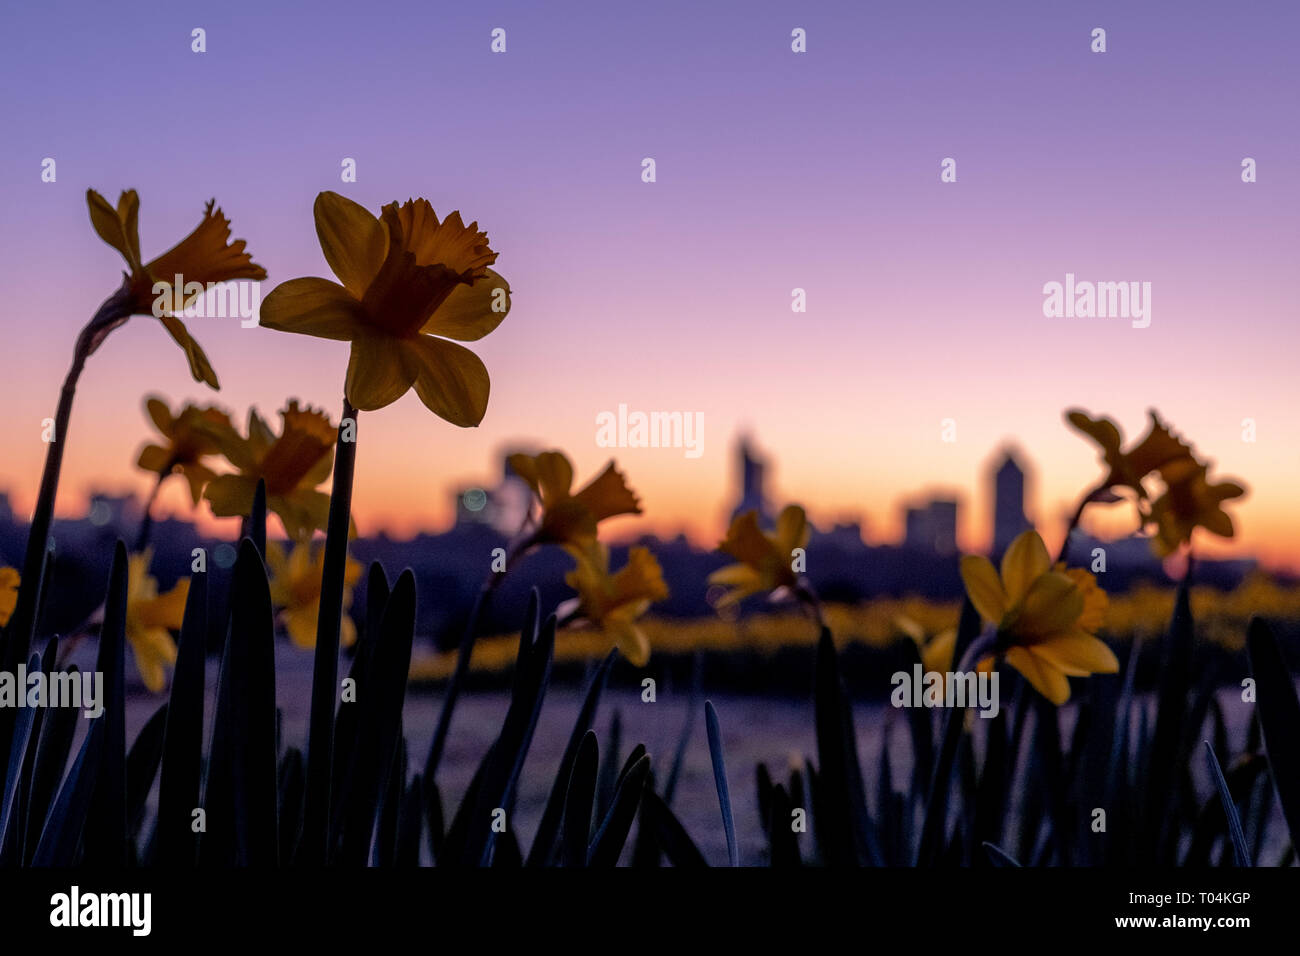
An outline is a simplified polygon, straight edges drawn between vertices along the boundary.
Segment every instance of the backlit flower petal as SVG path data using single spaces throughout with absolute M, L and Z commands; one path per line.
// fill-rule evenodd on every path
M 1035 689 L 1055 705 L 1059 706 L 1067 701 L 1070 695 L 1069 683 L 1066 675 L 1045 660 L 1020 647 L 1012 647 L 1006 652 L 1005 660 L 1028 680 Z
M 975 608 L 985 620 L 996 624 L 1000 622 L 1006 613 L 1007 607 L 1006 597 L 997 573 L 992 564 L 986 557 L 977 555 L 964 555 L 960 563 L 960 571 L 967 594 Z
M 1008 602 L 1013 605 L 1023 598 L 1035 580 L 1050 570 L 1051 560 L 1043 541 L 1036 531 L 1027 530 L 1015 538 L 1002 558 L 1001 575 Z
M 418 370 L 404 358 L 408 343 L 383 334 L 361 331 L 353 340 L 345 382 L 345 392 L 349 402 L 357 409 L 366 411 L 382 408 L 398 400 L 409 390 L 415 379 Z
M 204 489 L 204 498 L 208 501 L 213 514 L 218 517 L 245 517 L 250 513 L 253 504 L 257 481 L 244 475 L 232 474 L 217 475 Z
M 456 286 L 424 325 L 420 332 L 462 341 L 478 340 L 491 332 L 502 322 L 510 308 L 510 291 L 507 281 L 493 270 L 488 269 L 485 276 L 468 285 L 462 284 Z
M 335 340 L 352 340 L 365 322 L 365 313 L 360 301 L 342 286 L 325 279 L 308 277 L 290 280 L 279 285 L 267 296 L 260 306 L 260 326 L 280 331 L 305 334 Z
M 317 197 L 313 209 L 318 239 L 327 262 L 344 287 L 355 299 L 360 300 L 383 264 L 389 248 L 389 234 L 380 219 L 355 202 L 332 191 L 323 191 Z
M 719 545 L 719 549 L 752 567 L 759 568 L 771 563 L 776 552 L 774 544 L 762 531 L 758 523 L 757 510 L 749 510 L 737 516 L 729 527 L 726 537 Z
M 109 204 L 105 198 L 93 189 L 87 189 L 87 200 L 92 226 L 101 239 L 114 248 L 123 256 L 133 274 L 141 270 L 138 234 L 138 196 L 134 190 L 123 191 L 116 208 Z
M 546 451 L 534 456 L 515 454 L 510 456 L 510 464 L 515 473 L 528 483 L 545 508 L 569 497 L 573 479 L 572 465 L 563 453 L 556 451 Z
M 1013 634 L 1023 643 L 1030 643 L 1060 632 L 1074 630 L 1084 610 L 1084 597 L 1080 589 L 1070 577 L 1058 572 L 1049 572 L 1038 577 L 1030 587 L 1019 607 L 1019 612 L 1012 625 Z
M 477 427 L 485 414 L 489 398 L 490 382 L 486 367 L 474 353 L 462 346 L 448 340 L 421 335 L 404 343 L 402 354 L 408 373 L 414 373 L 414 388 L 426 407 L 445 420 L 461 427 Z
M 193 377 L 197 381 L 203 382 L 215 389 L 219 389 L 219 383 L 215 372 L 201 346 L 190 335 L 184 324 L 180 319 L 170 315 L 163 315 L 158 319 L 184 351 Z
M 1111 649 L 1101 640 L 1081 630 L 1054 636 L 1031 647 L 1032 652 L 1072 676 L 1083 676 L 1094 673 L 1116 673 L 1119 668 L 1118 661 Z
M 777 520 L 776 529 L 776 545 L 783 559 L 789 557 L 793 549 L 806 546 L 810 533 L 804 509 L 798 505 L 788 505 L 782 511 Z

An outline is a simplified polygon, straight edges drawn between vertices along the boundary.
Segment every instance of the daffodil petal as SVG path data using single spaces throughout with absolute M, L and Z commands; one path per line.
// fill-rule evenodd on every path
M 793 549 L 805 546 L 810 533 L 804 509 L 798 505 L 788 505 L 782 511 L 777 520 L 776 529 L 776 541 L 783 558 L 789 556 Z
M 460 427 L 475 427 L 482 421 L 489 400 L 490 382 L 486 367 L 473 352 L 449 340 L 420 335 L 407 342 L 402 354 L 408 373 L 413 373 L 415 390 L 426 407 L 445 420 Z
M 1048 639 L 1035 644 L 1028 649 L 1071 676 L 1082 676 L 1095 673 L 1117 673 L 1119 668 L 1118 661 L 1111 649 L 1100 639 L 1081 631 L 1076 631 L 1052 636 Z
M 1054 704 L 1059 706 L 1067 701 L 1070 695 L 1069 683 L 1066 675 L 1046 661 L 1032 654 L 1024 648 L 1014 647 L 1007 651 L 1005 661 L 1023 675 L 1036 690 Z
M 409 349 L 409 342 L 389 336 L 364 331 L 353 340 L 345 382 L 345 393 L 350 403 L 359 410 L 376 410 L 397 401 L 409 390 L 415 379 L 417 370 L 403 356 Z
M 1075 628 L 1084 611 L 1084 597 L 1078 585 L 1068 576 L 1059 572 L 1051 572 L 1039 576 L 1030 587 L 1022 603 L 1014 625 L 1017 634 L 1024 638 L 1026 643 Z
M 631 621 L 617 619 L 610 622 L 606 629 L 607 635 L 612 638 L 617 647 L 634 667 L 643 667 L 649 661 L 650 647 L 649 641 L 643 630 Z
M 389 249 L 389 233 L 379 218 L 357 203 L 332 191 L 324 191 L 318 195 L 314 205 L 314 216 L 318 238 L 326 260 L 347 291 L 360 300 L 382 265 Z
M 510 308 L 510 289 L 506 280 L 493 270 L 487 269 L 485 277 L 475 280 L 472 285 L 458 284 L 437 308 L 421 330 L 424 333 L 462 341 L 475 341 L 492 332 L 504 319 Z
M 740 563 L 725 566 L 711 573 L 707 579 L 707 584 L 729 587 L 748 588 L 756 591 L 760 586 L 760 577 L 758 572 L 748 565 Z
M 300 649 L 311 649 L 315 647 L 317 632 L 317 620 L 319 613 L 319 599 L 308 604 L 291 609 L 285 612 L 283 619 L 286 631 L 292 643 Z
M 719 549 L 751 567 L 759 568 L 770 563 L 776 552 L 776 547 L 760 528 L 756 510 L 749 510 L 737 516 L 729 527 L 726 537 L 719 545 Z
M 1051 560 L 1043 541 L 1036 531 L 1027 530 L 1015 538 L 1002 558 L 1001 575 L 1009 603 L 1014 605 L 1024 597 L 1035 580 L 1051 569 Z
M 134 273 L 139 271 L 138 236 L 133 239 L 127 235 L 126 228 L 117 208 L 113 207 L 102 195 L 92 189 L 87 189 L 87 201 L 92 226 L 101 239 L 118 251 Z M 123 206 L 127 199 L 127 193 L 123 193 L 118 207 Z M 138 210 L 138 197 L 135 202 Z
M 352 340 L 365 321 L 365 312 L 359 300 L 338 284 L 322 278 L 309 277 L 290 280 L 277 286 L 260 305 L 260 325 L 267 328 L 335 340 Z
M 215 372 L 201 346 L 194 340 L 181 320 L 172 315 L 163 315 L 158 319 L 177 343 L 184 351 L 194 380 L 205 383 L 214 389 L 219 389 L 219 383 Z
M 215 477 L 204 489 L 204 495 L 214 515 L 218 517 L 246 517 L 251 510 L 256 490 L 256 480 L 242 475 L 226 474 Z
M 978 555 L 964 555 L 960 563 L 960 571 L 967 594 L 976 609 L 985 620 L 996 624 L 1002 620 L 1007 610 L 1006 598 L 998 575 L 991 562 L 985 557 Z
M 142 449 L 137 460 L 137 467 L 143 470 L 163 474 L 168 471 L 171 460 L 170 454 L 167 450 L 155 445 L 149 445 Z

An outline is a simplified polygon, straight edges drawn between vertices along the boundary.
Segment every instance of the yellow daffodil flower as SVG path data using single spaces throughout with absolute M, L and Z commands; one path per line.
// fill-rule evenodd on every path
M 346 399 L 358 410 L 375 410 L 395 402 L 413 387 L 423 403 L 438 416 L 461 427 L 477 426 L 486 412 L 490 376 L 477 355 L 453 341 L 475 341 L 489 334 L 506 316 L 510 303 L 509 285 L 489 267 L 498 257 L 475 222 L 466 227 L 457 211 L 440 222 L 427 199 L 384 205 L 378 218 L 356 203 L 333 192 L 320 193 L 314 207 L 317 232 L 325 258 L 341 284 L 318 278 L 297 278 L 277 286 L 261 305 L 261 324 L 269 328 L 352 343 L 345 384 Z
M 218 379 L 203 350 L 174 313 L 182 310 L 196 296 L 184 297 L 184 289 L 171 289 L 178 274 L 184 283 L 198 282 L 206 289 L 208 284 L 240 279 L 259 280 L 267 278 L 265 269 L 251 261 L 243 240 L 230 241 L 230 224 L 213 199 L 206 204 L 203 219 L 192 233 L 167 252 L 147 263 L 142 263 L 138 231 L 139 198 L 135 190 L 123 191 L 115 208 L 95 190 L 87 190 L 87 199 L 92 225 L 99 236 L 122 255 L 130 269 L 126 277 L 130 288 L 132 314 L 153 315 L 158 294 L 153 291 L 156 283 L 166 283 L 173 308 L 159 317 L 162 324 L 185 353 L 194 379 L 218 389 Z
M 1191 448 L 1171 431 L 1160 419 L 1154 410 L 1150 411 L 1150 425 L 1147 434 L 1128 451 L 1122 451 L 1122 437 L 1119 428 L 1111 419 L 1104 417 L 1094 419 L 1080 409 L 1067 412 L 1067 421 L 1076 429 L 1092 438 L 1101 447 L 1103 460 L 1110 470 L 1100 487 L 1106 488 L 1121 487 L 1133 490 L 1141 498 L 1147 498 L 1142 480 L 1153 471 L 1177 461 L 1191 461 Z
M 243 517 L 249 514 L 253 505 L 258 479 L 266 481 L 267 508 L 279 516 L 290 539 L 299 540 L 310 537 L 314 530 L 327 528 L 330 496 L 315 489 L 330 476 L 336 431 L 325 412 L 302 407 L 293 399 L 281 413 L 283 424 L 281 434 L 276 437 L 254 408 L 249 410 L 248 437 L 241 436 L 232 428 L 214 428 L 212 432 L 222 453 L 239 472 L 216 476 L 207 484 L 204 495 L 217 517 Z
M 1230 482 L 1210 484 L 1207 478 L 1207 466 L 1194 461 L 1180 461 L 1161 468 L 1160 473 L 1165 485 L 1165 492 L 1151 504 L 1151 518 L 1157 528 L 1151 546 L 1163 558 L 1190 542 L 1193 531 L 1198 526 L 1224 538 L 1233 538 L 1234 529 L 1231 517 L 1222 510 L 1222 502 L 1245 495 L 1245 489 L 1240 485 Z
M 1047 551 L 1038 532 L 1029 529 L 1014 540 L 1002 559 L 1000 578 L 992 563 L 984 556 L 964 555 L 959 566 L 968 596 L 981 616 L 998 628 L 994 652 L 1023 675 L 1041 693 L 1058 706 L 1070 697 L 1069 676 L 1117 672 L 1119 663 L 1107 645 L 1094 635 L 1104 623 L 1108 599 L 1090 572 L 1080 569 L 1053 568 Z M 992 665 L 992 656 L 979 661 L 979 669 L 988 670 Z
M 193 501 L 197 506 L 204 487 L 216 474 L 202 462 L 205 457 L 216 454 L 219 449 L 213 433 L 215 429 L 232 427 L 227 414 L 213 407 L 202 408 L 188 403 L 174 417 L 165 402 L 153 395 L 146 399 L 146 410 L 158 431 L 165 441 L 163 445 L 149 444 L 142 449 L 137 460 L 137 467 L 158 474 L 160 478 L 175 473 L 183 475 L 188 481 Z
M 804 509 L 797 505 L 789 505 L 779 514 L 775 534 L 769 534 L 760 529 L 756 510 L 747 511 L 734 519 L 719 549 L 738 559 L 739 563 L 726 566 L 712 573 L 707 583 L 730 588 L 716 604 L 720 608 L 732 605 L 751 595 L 774 590 L 781 587 L 794 588 L 799 580 L 792 567 L 793 549 L 806 547 L 810 533 Z
M 551 543 L 574 544 L 596 536 L 598 522 L 617 515 L 642 513 L 637 497 L 628 487 L 624 478 L 611 460 L 604 471 L 575 494 L 570 493 L 573 480 L 573 468 L 566 456 L 558 451 L 548 451 L 535 456 L 516 454 L 509 456 L 509 463 L 514 472 L 529 484 L 541 503 L 542 516 L 533 540 L 537 544 Z
M 637 546 L 630 549 L 627 564 L 615 574 L 609 574 L 609 549 L 593 537 L 578 544 L 565 545 L 565 549 L 575 558 L 576 568 L 565 576 L 566 583 L 578 593 L 577 614 L 602 632 L 634 666 L 642 667 L 648 662 L 650 651 L 648 638 L 636 622 L 654 602 L 666 599 L 669 593 L 657 561 L 647 548 Z
M 6 566 L 0 568 L 0 627 L 6 626 L 16 606 L 18 587 L 20 583 L 20 573 L 14 568 Z
M 302 649 L 315 648 L 324 566 L 324 548 L 313 548 L 310 542 L 296 543 L 288 557 L 279 542 L 267 542 L 266 560 L 271 573 L 270 590 L 273 603 L 280 609 L 279 617 L 293 644 Z M 362 568 L 359 562 L 348 556 L 344 576 L 343 607 L 345 611 L 351 606 L 353 588 L 361 576 Z M 356 640 L 355 625 L 349 614 L 344 613 L 341 622 L 340 641 L 343 646 L 351 646 Z
M 153 551 L 147 550 L 128 558 L 128 589 L 126 615 L 126 636 L 132 647 L 138 670 L 146 687 L 154 694 L 162 691 L 166 682 L 164 667 L 174 665 L 178 650 L 170 632 L 181 628 L 190 584 L 188 579 L 180 579 L 172 590 L 160 596 L 156 579 L 149 574 Z

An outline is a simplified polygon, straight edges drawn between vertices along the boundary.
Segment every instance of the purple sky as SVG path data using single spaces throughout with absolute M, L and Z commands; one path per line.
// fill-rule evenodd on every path
M 775 496 L 804 503 L 816 520 L 862 514 L 875 538 L 899 533 L 898 507 L 916 493 L 951 490 L 963 495 L 962 542 L 981 547 L 989 527 L 981 472 L 999 444 L 1013 439 L 1038 467 L 1031 510 L 1054 531 L 1060 511 L 1098 474 L 1093 449 L 1060 423 L 1067 405 L 1111 414 L 1134 436 L 1153 405 L 1252 495 L 1236 508 L 1242 548 L 1300 567 L 1296 276 L 1300 201 L 1298 6 L 1283 3 L 905 4 L 890 12 L 858 3 L 444 4 L 425 3 L 201 4 L 85 2 L 14 6 L 0 14 L 5 149 L 0 150 L 0 276 L 9 367 L 0 379 L 5 456 L 0 482 L 29 508 L 44 452 L 38 422 L 52 412 L 76 330 L 117 283 L 121 262 L 89 229 L 83 190 L 140 190 L 142 251 L 152 257 L 189 231 L 214 195 L 275 284 L 300 275 L 328 275 L 310 217 L 316 192 L 334 188 L 370 207 L 419 195 L 486 228 L 515 294 L 510 318 L 475 348 L 492 372 L 493 396 L 483 427 L 463 432 L 429 416 L 414 395 L 363 419 L 355 506 L 363 531 L 445 524 L 453 485 L 490 478 L 502 445 L 517 439 L 568 450 L 582 478 L 612 455 L 594 442 L 596 414 L 619 407 L 704 412 L 704 456 L 691 460 L 675 449 L 614 449 L 648 512 L 620 526 L 719 534 L 732 480 L 731 439 L 746 426 L 776 461 Z M 146 488 L 132 461 L 149 430 L 139 407 L 146 391 L 272 413 L 291 395 L 338 412 L 347 347 L 209 319 L 190 323 L 223 380 L 217 396 L 192 383 L 180 353 L 151 319 L 135 319 L 90 360 L 72 425 L 61 505 L 75 511 L 91 485 Z M 1069 273 L 1096 281 L 1151 281 L 1152 323 L 1043 317 L 1042 286 Z M 507 53 L 489 52 L 491 28 L 507 29 Z M 958 182 L 939 183 L 942 158 L 957 159 Z M 340 183 L 342 158 L 357 159 L 358 183 Z M 1090 30 L 1107 29 L 1107 53 L 1090 53 Z M 807 29 L 808 53 L 790 52 L 792 28 Z M 1241 183 L 1240 161 L 1257 159 L 1259 182 Z M 807 289 L 808 313 L 791 313 L 792 288 Z M 207 53 L 190 52 L 192 28 L 207 30 Z M 642 158 L 657 160 L 657 183 L 640 182 Z M 57 183 L 41 183 L 42 158 L 57 160 Z M 957 421 L 957 442 L 940 442 L 942 419 Z M 1242 442 L 1242 419 L 1256 419 L 1258 441 Z

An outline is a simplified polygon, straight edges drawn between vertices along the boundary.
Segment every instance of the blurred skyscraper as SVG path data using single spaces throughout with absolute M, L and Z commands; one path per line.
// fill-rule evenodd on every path
M 741 498 L 731 515 L 732 520 L 742 513 L 751 510 L 757 510 L 760 526 L 769 527 L 772 522 L 764 490 L 764 476 L 766 465 L 753 451 L 750 439 L 747 435 L 741 435 L 738 445 L 738 459 L 741 490 Z
M 1012 451 L 1008 449 L 1003 452 L 1003 460 L 994 473 L 994 519 L 993 554 L 1001 554 L 1018 535 L 1031 527 L 1024 510 L 1025 484 L 1025 473 Z

